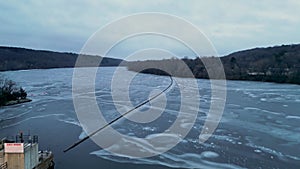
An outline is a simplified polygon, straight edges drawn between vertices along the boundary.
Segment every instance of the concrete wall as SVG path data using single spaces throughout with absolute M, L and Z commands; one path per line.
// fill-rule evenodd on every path
M 39 162 L 38 148 L 38 144 L 36 143 L 31 144 L 31 143 L 29 144 L 24 144 L 24 153 L 5 153 L 5 157 L 4 155 L 5 160 L 3 160 L 7 162 L 8 169 L 31 169 L 37 166 Z
M 25 165 L 25 169 L 31 169 L 35 167 L 38 163 L 38 144 L 36 143 L 32 144 L 28 144 L 24 147 Z
M 0 165 L 4 163 L 5 163 L 4 154 L 4 150 L 0 150 Z
M 25 169 L 24 162 L 24 154 L 22 153 L 6 153 L 5 156 L 5 161 L 7 161 L 7 163 L 8 169 Z

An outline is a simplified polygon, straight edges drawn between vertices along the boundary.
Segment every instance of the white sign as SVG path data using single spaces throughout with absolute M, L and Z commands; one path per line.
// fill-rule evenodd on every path
M 23 153 L 24 151 L 24 144 L 22 143 L 5 143 L 4 145 L 4 149 L 5 153 Z

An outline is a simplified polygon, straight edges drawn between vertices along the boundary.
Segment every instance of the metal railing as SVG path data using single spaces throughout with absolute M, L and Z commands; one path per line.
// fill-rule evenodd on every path
M 23 135 L 16 135 L 15 142 L 20 143 L 24 143 L 22 142 L 29 143 L 38 143 L 38 136 L 36 135 L 30 136 L 32 135 L 25 135 L 21 134 Z
M 0 169 L 7 169 L 8 168 L 7 163 L 8 162 L 4 162 L 6 163 L 0 164 Z

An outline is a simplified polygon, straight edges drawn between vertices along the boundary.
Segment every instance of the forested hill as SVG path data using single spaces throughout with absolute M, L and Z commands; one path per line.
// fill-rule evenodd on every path
M 263 81 L 283 83 L 291 83 L 300 84 L 300 45 L 283 45 L 272 47 L 251 49 L 237 52 L 231 54 L 220 58 L 223 64 L 226 76 L 226 79 L 233 80 L 244 80 Z M 200 59 L 199 57 L 194 59 L 187 59 L 189 58 L 182 59 L 189 67 L 193 73 L 196 78 L 208 78 L 207 74 L 206 69 L 201 60 L 201 59 L 205 59 L 210 60 L 217 59 L 214 57 L 203 57 Z M 179 60 L 173 59 L 165 59 L 167 60 L 155 61 L 146 61 L 132 62 L 128 64 L 128 70 L 139 71 L 143 70 L 143 67 L 151 67 L 151 65 L 167 65 L 172 64 L 174 68 Z M 180 67 L 179 67 L 172 70 L 176 76 L 186 76 L 181 73 L 182 72 Z M 161 72 L 154 70 L 146 70 L 145 73 L 161 74 Z
M 49 51 L 39 50 L 35 50 L 22 48 L 12 47 L 6 47 L 0 46 L 0 71 L 13 70 L 36 69 L 59 68 L 63 68 L 74 67 L 78 54 L 72 53 L 65 53 Z M 123 61 L 119 59 L 108 58 L 104 57 L 101 63 L 101 66 L 117 66 Z M 86 55 L 87 65 L 89 66 L 88 62 L 93 62 L 99 56 L 92 56 Z

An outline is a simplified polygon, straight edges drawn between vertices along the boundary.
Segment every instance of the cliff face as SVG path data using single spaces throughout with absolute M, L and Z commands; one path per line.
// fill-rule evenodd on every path
M 10 47 L 0 47 L 0 71 L 13 70 L 36 69 L 59 68 L 74 67 L 78 54 L 70 53 L 64 53 L 49 51 L 34 50 L 30 49 Z M 123 61 L 119 59 L 108 58 L 104 57 L 101 63 L 101 66 L 117 66 Z M 87 59 L 92 61 L 98 58 L 100 56 L 90 56 L 86 55 Z
M 223 64 L 226 76 L 226 79 L 235 80 L 244 80 L 263 81 L 283 83 L 291 83 L 300 84 L 300 45 L 283 45 L 279 46 L 264 48 L 258 48 L 236 52 L 226 56 L 220 58 Z M 176 75 L 185 77 L 180 72 L 180 68 L 176 68 L 176 62 L 180 63 L 180 60 L 172 59 L 166 59 L 168 60 L 154 61 L 146 61 L 132 62 L 128 63 L 128 70 L 139 71 L 143 70 L 143 68 L 157 65 L 168 66 L 172 63 L 174 71 Z M 207 75 L 206 69 L 202 61 L 204 59 L 213 61 L 216 57 L 201 57 L 201 60 L 199 57 L 194 59 L 187 59 L 189 58 L 182 59 L 188 66 L 191 70 L 193 74 L 196 78 L 208 78 L 208 73 Z M 150 69 L 142 72 L 157 74 L 156 71 Z

